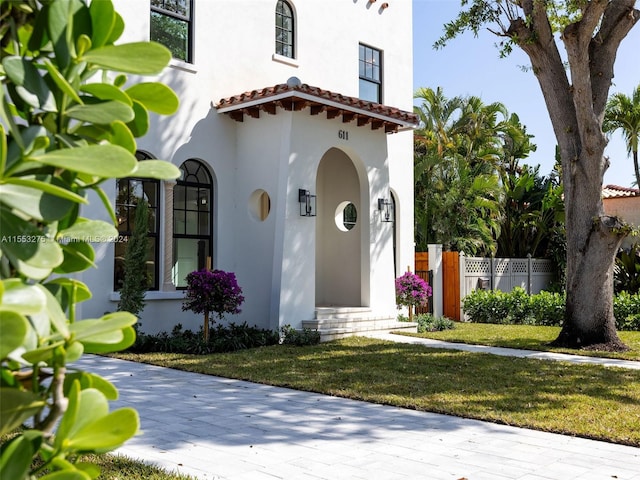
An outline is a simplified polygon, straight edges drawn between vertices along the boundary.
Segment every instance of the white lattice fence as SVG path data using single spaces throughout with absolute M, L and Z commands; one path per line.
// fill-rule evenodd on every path
M 527 258 L 499 258 L 467 257 L 460 254 L 460 287 L 461 299 L 472 291 L 478 289 L 490 289 L 508 292 L 519 286 L 532 295 L 548 287 L 555 277 L 555 270 L 551 260 Z

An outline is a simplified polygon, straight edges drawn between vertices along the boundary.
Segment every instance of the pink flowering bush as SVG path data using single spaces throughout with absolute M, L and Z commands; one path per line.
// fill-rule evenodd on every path
M 189 310 L 195 313 L 204 313 L 215 312 L 221 320 L 225 313 L 236 314 L 241 312 L 240 307 L 244 300 L 241 287 L 238 284 L 234 273 L 217 270 L 210 271 L 206 270 L 201 270 L 189 273 L 186 278 L 187 282 L 187 288 L 186 297 L 183 303 L 182 310 Z
M 424 306 L 428 302 L 428 298 L 432 295 L 432 289 L 427 282 L 418 276 L 410 272 L 406 272 L 405 274 L 395 280 L 396 292 L 396 302 L 399 309 L 402 306 L 406 306 L 410 307 L 415 306 Z

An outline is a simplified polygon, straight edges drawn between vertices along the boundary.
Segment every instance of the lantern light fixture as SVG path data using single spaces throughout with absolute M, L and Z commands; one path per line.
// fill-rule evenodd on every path
M 309 190 L 303 189 L 299 189 L 298 194 L 298 200 L 300 207 L 300 216 L 307 217 L 316 217 L 316 195 L 311 195 Z
M 378 209 L 380 213 L 380 217 L 382 222 L 387 222 L 389 223 L 394 221 L 392 213 L 393 206 L 391 201 L 387 199 L 383 198 L 378 198 Z

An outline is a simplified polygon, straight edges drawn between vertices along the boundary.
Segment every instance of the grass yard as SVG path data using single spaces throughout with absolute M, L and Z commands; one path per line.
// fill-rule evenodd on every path
M 626 352 L 605 352 L 599 351 L 562 349 L 549 347 L 548 343 L 554 340 L 560 332 L 560 327 L 531 326 L 521 325 L 503 325 L 476 323 L 466 323 L 456 322 L 454 329 L 435 332 L 429 332 L 417 334 L 404 333 L 402 334 L 451 342 L 504 347 L 531 350 L 584 355 L 640 361 L 640 332 L 634 331 L 624 331 L 618 332 L 619 337 L 631 349 Z
M 80 457 L 80 461 L 91 463 L 100 467 L 100 474 L 97 480 L 195 480 L 194 477 L 170 472 L 165 470 L 124 456 L 118 455 L 105 454 L 103 455 L 84 455 Z M 1 437 L 0 439 L 3 443 L 14 436 L 14 434 L 9 434 Z M 42 465 L 41 461 L 36 460 L 31 468 L 36 468 Z M 43 476 L 41 472 L 38 476 Z
M 640 446 L 640 371 L 613 369 L 590 365 L 577 365 L 560 362 L 532 360 L 448 350 L 431 349 L 416 345 L 399 344 L 364 338 L 356 337 L 309 347 L 272 346 L 226 354 L 199 356 L 179 354 L 118 354 L 119 357 L 178 369 L 334 395 L 367 401 L 490 421 L 548 431 Z
M 91 455 L 83 458 L 83 461 L 89 461 L 100 466 L 101 472 L 98 480 L 194 480 L 194 477 L 172 473 L 154 466 L 147 465 L 141 462 L 121 456 L 111 455 Z

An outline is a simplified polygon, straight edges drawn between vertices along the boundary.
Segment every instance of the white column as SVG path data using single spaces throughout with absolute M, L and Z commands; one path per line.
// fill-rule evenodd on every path
M 433 305 L 433 314 L 435 318 L 439 318 L 443 316 L 443 277 L 442 254 L 442 244 L 428 244 L 429 264 L 429 268 L 433 274 L 433 283 L 432 287 L 433 291 L 432 301 Z
M 173 193 L 176 181 L 164 181 L 164 227 L 163 244 L 164 248 L 163 263 L 164 270 L 163 278 L 162 291 L 175 291 L 176 289 L 172 281 L 173 255 Z

